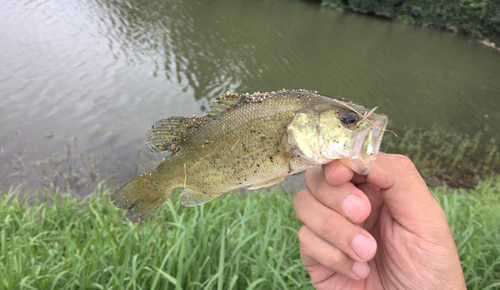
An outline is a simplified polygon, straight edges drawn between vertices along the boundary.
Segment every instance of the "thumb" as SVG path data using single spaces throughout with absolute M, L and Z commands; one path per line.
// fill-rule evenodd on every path
M 387 154 L 380 152 L 379 153 L 370 173 L 367 177 L 368 182 L 380 188 L 380 192 L 383 199 L 394 219 L 395 219 L 404 226 L 410 227 L 405 221 L 414 223 L 415 222 L 429 223 L 436 219 L 436 214 L 444 216 L 444 213 L 437 201 L 433 197 L 423 179 L 413 163 L 408 157 L 401 155 Z

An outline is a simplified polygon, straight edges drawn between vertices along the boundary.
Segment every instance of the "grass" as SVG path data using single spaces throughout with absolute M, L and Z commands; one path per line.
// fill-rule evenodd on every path
M 21 191 L 12 188 L 4 189 L 0 209 L 0 245 L 0 289 L 201 289 L 302 289 L 309 283 L 307 274 L 301 265 L 296 235 L 299 224 L 294 215 L 290 198 L 280 193 L 243 197 L 233 194 L 203 206 L 188 208 L 180 206 L 179 200 L 168 201 L 148 220 L 140 224 L 133 224 L 125 218 L 125 211 L 117 209 L 108 202 L 111 192 L 99 185 L 85 200 L 80 200 L 69 193 L 61 194 L 57 191 L 55 195 L 45 194 L 41 197 L 30 200 L 20 197 Z
M 433 194 L 445 211 L 458 249 L 467 286 L 467 289 L 500 289 L 500 226 L 500 176 L 490 177 L 473 189 L 457 189 L 451 190 L 444 187 L 437 187 L 432 190 Z
M 307 274 L 300 261 L 297 234 L 300 224 L 294 215 L 291 196 L 278 191 L 241 197 L 238 193 L 233 193 L 205 205 L 191 208 L 181 207 L 178 199 L 168 200 L 159 210 L 143 223 L 133 225 L 125 216 L 125 211 L 117 209 L 109 203 L 110 192 L 101 183 L 90 196 L 82 200 L 69 193 L 43 194 L 39 197 L 26 198 L 27 194 L 18 188 L 4 188 L 0 205 L 0 289 L 239 289 L 312 289 Z M 470 190 L 441 187 L 433 189 L 433 193 L 445 210 L 460 254 L 468 289 L 495 289 L 500 283 L 500 177 L 490 177 L 484 182 Z

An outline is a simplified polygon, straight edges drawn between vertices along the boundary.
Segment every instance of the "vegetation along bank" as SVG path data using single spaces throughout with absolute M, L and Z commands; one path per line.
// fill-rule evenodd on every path
M 393 19 L 424 26 L 443 28 L 454 31 L 473 35 L 482 39 L 486 38 L 495 43 L 498 48 L 500 40 L 500 1 L 496 0 L 385 0 L 380 0 L 376 1 L 368 0 L 322 0 L 323 5 L 352 11 L 360 13 L 374 15 L 386 18 Z

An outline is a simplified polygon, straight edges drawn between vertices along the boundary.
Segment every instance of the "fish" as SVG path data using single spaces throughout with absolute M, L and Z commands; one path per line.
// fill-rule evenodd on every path
M 230 191 L 246 188 L 250 190 L 271 186 L 291 175 L 299 173 L 309 168 L 338 159 L 360 175 L 368 175 L 379 149 L 388 120 L 384 114 L 378 114 L 358 104 L 325 96 L 315 91 L 283 89 L 271 92 L 247 94 L 233 94 L 228 92 L 215 99 L 205 117 L 169 117 L 156 122 L 146 133 L 146 146 L 149 152 L 171 152 L 170 156 L 164 159 L 153 171 L 140 175 L 123 186 L 112 195 L 111 200 L 116 207 L 127 210 L 127 217 L 133 222 L 139 222 L 145 219 L 166 201 L 174 189 L 183 188 L 180 197 L 182 205 L 189 207 L 204 204 Z

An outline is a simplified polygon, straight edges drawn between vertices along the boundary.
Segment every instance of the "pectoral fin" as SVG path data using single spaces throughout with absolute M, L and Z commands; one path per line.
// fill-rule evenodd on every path
M 208 194 L 201 192 L 195 191 L 188 188 L 187 188 L 182 191 L 180 195 L 181 203 L 183 206 L 190 207 L 203 204 L 208 202 L 223 194 Z
M 265 187 L 268 187 L 276 184 L 285 179 L 288 176 L 282 176 L 284 177 L 280 177 L 269 180 L 266 181 L 261 183 L 255 184 L 248 188 L 248 190 L 253 190 Z

